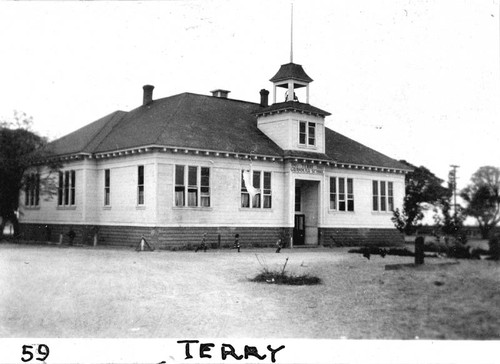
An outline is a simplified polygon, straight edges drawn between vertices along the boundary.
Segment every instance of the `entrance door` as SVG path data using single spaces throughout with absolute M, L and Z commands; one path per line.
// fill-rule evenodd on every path
M 305 215 L 300 214 L 296 214 L 298 215 L 295 215 L 294 225 L 293 236 L 293 244 L 296 245 L 304 245 L 305 243 Z

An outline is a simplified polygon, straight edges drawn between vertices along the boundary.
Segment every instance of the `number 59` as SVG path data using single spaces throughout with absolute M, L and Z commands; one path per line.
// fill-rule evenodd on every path
M 28 362 L 34 359 L 34 355 L 32 351 L 34 347 L 30 345 L 23 345 L 22 349 L 22 353 L 23 357 L 20 359 L 24 362 Z M 49 356 L 49 348 L 47 345 L 43 344 L 39 344 L 37 349 L 37 353 L 41 356 L 36 358 L 36 360 L 43 361 Z M 24 357 L 26 354 L 27 358 Z

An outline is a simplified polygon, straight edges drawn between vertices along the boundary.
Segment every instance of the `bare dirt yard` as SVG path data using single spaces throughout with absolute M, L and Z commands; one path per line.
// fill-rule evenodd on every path
M 139 253 L 132 250 L 52 246 L 17 245 L 0 243 L 0 337 L 81 337 L 118 338 L 205 337 L 375 339 L 500 339 L 500 264 L 492 261 L 461 261 L 457 264 L 440 265 L 454 260 L 427 258 L 424 267 L 398 270 L 384 270 L 387 264 L 413 263 L 413 257 L 373 256 L 368 260 L 359 254 L 349 254 L 346 248 L 285 249 L 278 255 L 273 249 L 231 250 L 210 250 L 205 253 L 156 251 Z M 307 273 L 321 277 L 322 284 L 314 286 L 286 286 L 248 281 L 262 270 L 261 263 L 272 269 L 281 269 L 288 256 L 286 271 L 295 274 Z

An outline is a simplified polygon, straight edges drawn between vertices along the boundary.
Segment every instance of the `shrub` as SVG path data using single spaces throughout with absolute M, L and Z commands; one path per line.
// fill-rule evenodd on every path
M 265 270 L 259 274 L 250 281 L 257 282 L 264 282 L 272 284 L 297 285 L 316 285 L 321 283 L 321 279 L 319 277 L 308 275 L 309 274 L 297 275 L 289 274 L 285 272 L 271 271 Z
M 320 284 L 321 282 L 320 278 L 306 274 L 298 275 L 289 274 L 285 272 L 285 269 L 289 258 L 287 257 L 284 264 L 282 269 L 280 271 L 276 270 L 270 270 L 267 266 L 267 264 L 264 257 L 260 257 L 256 253 L 256 257 L 260 265 L 263 267 L 262 272 L 249 281 L 258 282 L 264 282 L 272 284 L 297 285 L 313 285 Z

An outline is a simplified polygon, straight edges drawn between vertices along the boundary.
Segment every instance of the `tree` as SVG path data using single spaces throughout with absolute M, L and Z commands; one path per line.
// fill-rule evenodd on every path
M 464 213 L 463 208 L 451 200 L 455 197 L 453 191 L 456 191 L 456 178 L 455 173 L 452 169 L 449 174 L 448 187 L 448 193 L 442 197 L 437 204 L 436 202 L 434 219 L 435 223 L 440 229 L 445 236 L 451 236 L 463 243 L 465 243 L 466 239 L 463 228 L 463 224 L 466 217 Z
M 393 214 L 392 220 L 398 230 L 408 235 L 414 234 L 424 216 L 424 212 L 428 205 L 434 205 L 440 203 L 450 193 L 448 188 L 442 186 L 443 180 L 434 175 L 430 170 L 423 166 L 417 167 L 403 160 L 399 161 L 413 169 L 412 172 L 407 173 L 405 179 L 405 195 L 402 212 L 397 208 Z
M 17 235 L 19 231 L 18 221 L 16 213 L 19 206 L 19 192 L 26 185 L 27 181 L 25 173 L 28 168 L 33 166 L 38 162 L 45 152 L 43 148 L 47 142 L 46 138 L 39 135 L 31 130 L 33 120 L 24 113 L 14 112 L 13 120 L 9 121 L 4 120 L 0 121 L 0 230 L 0 240 L 2 237 L 5 224 L 9 220 L 14 226 L 14 233 Z M 49 175 L 48 175 L 40 181 L 42 191 L 52 190 L 53 184 Z M 49 164 L 49 170 L 53 171 L 58 168 L 56 163 Z
M 500 221 L 500 169 L 492 166 L 482 166 L 471 176 L 471 183 L 461 191 L 460 195 L 467 205 L 464 211 L 466 215 L 476 218 L 483 239 L 488 238 L 490 232 Z

